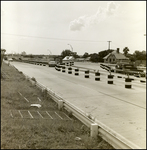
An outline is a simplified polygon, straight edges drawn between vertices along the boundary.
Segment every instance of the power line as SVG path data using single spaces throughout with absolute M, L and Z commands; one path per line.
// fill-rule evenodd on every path
M 47 39 L 56 40 L 63 40 L 68 41 L 66 40 L 71 41 L 84 42 L 108 42 L 106 41 L 100 41 L 86 40 L 81 40 L 67 39 L 54 38 L 44 37 L 39 37 L 35 36 L 23 35 L 12 34 L 6 33 L 0 33 L 2 34 L 14 36 L 26 37 L 33 38 Z

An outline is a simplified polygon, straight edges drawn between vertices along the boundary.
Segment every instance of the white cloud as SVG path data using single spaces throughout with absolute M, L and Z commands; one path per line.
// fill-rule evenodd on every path
M 79 18 L 74 20 L 70 22 L 70 30 L 74 30 L 73 31 L 77 30 L 81 30 L 82 27 L 85 27 L 86 23 L 86 17 L 84 16 L 80 17 Z
M 108 2 L 106 11 L 107 15 L 111 15 L 115 14 L 115 13 L 117 10 L 119 6 L 119 5 L 114 2 Z
M 74 31 L 78 30 L 79 31 L 83 28 L 89 26 L 93 24 L 97 24 L 101 22 L 107 18 L 108 17 L 112 16 L 116 13 L 119 6 L 119 5 L 114 2 L 109 2 L 108 1 L 107 6 L 106 8 L 99 7 L 97 12 L 96 13 L 96 14 L 89 16 L 82 16 L 77 19 L 76 19 L 72 21 L 71 21 L 69 26 L 70 30 Z

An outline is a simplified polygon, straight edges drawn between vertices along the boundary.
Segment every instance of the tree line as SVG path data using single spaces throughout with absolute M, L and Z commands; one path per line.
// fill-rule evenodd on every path
M 110 49 L 108 50 L 104 50 L 97 53 L 94 53 L 90 54 L 86 52 L 82 55 L 82 58 L 84 58 L 90 57 L 90 61 L 93 62 L 104 62 L 104 59 L 103 58 L 113 51 L 115 50 Z M 127 47 L 126 46 L 123 50 L 123 54 L 130 59 L 131 62 L 135 62 L 137 60 L 146 60 L 146 51 L 142 50 L 144 51 L 134 50 L 136 51 L 132 54 L 129 54 L 129 48 Z M 67 56 L 73 56 L 75 58 L 81 58 L 76 52 L 73 52 L 68 49 L 64 50 L 61 53 L 61 57 L 63 58 Z

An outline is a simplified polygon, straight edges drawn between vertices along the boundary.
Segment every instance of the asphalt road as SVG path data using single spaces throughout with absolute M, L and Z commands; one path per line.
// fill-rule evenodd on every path
M 73 70 L 72 74 L 68 74 L 68 70 L 64 73 L 60 71 L 55 70 L 55 68 L 24 63 L 12 62 L 13 65 L 21 71 L 31 77 L 35 77 L 38 82 L 51 89 L 57 94 L 67 101 L 68 101 L 83 111 L 87 114 L 91 114 L 95 119 L 104 124 L 125 138 L 129 141 L 135 144 L 141 148 L 146 148 L 146 83 L 142 83 L 138 80 L 132 81 L 132 88 L 130 89 L 125 88 L 125 78 L 117 78 L 115 75 L 113 81 L 114 84 L 111 85 L 107 83 L 108 79 L 108 72 L 100 69 L 99 64 L 82 64 L 87 67 L 98 69 L 101 73 L 100 77 L 100 81 L 95 81 L 95 75 L 92 73 L 89 74 L 90 78 L 85 78 L 85 72 L 79 72 L 79 76 L 75 76 Z M 79 65 L 83 66 L 81 63 Z M 78 63 L 75 64 L 78 65 Z

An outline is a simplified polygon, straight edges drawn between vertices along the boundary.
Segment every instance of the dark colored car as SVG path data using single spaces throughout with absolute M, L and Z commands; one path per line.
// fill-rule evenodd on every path
M 48 67 L 55 67 L 56 63 L 55 61 L 49 61 L 48 65 L 50 66 Z

